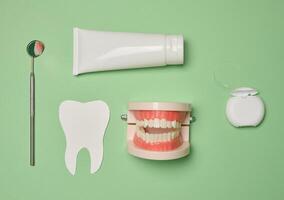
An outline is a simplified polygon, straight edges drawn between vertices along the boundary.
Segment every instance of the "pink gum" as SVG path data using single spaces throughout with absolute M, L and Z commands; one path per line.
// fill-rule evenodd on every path
M 148 111 L 134 111 L 134 115 L 137 120 L 142 120 L 146 119 L 148 120 L 157 118 L 160 119 L 165 119 L 169 121 L 175 121 L 183 122 L 186 116 L 186 112 L 176 111 L 162 111 L 150 110 Z

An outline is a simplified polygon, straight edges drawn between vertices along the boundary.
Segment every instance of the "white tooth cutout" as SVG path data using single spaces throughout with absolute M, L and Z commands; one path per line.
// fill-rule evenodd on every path
M 59 116 L 60 122 L 65 134 L 66 140 L 65 163 L 68 170 L 74 176 L 76 169 L 76 164 L 77 156 L 79 152 L 82 148 L 86 148 L 88 151 L 90 156 L 91 168 L 90 170 L 91 174 L 95 173 L 100 167 L 102 162 L 103 156 L 103 140 L 108 123 L 110 114 L 109 108 L 107 104 L 100 100 L 96 100 L 98 101 L 94 101 L 83 103 L 75 101 L 66 101 L 62 102 L 59 108 Z

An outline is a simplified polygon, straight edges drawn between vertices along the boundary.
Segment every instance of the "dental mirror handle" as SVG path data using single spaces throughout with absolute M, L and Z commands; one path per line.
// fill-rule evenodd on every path
M 32 58 L 32 69 L 30 75 L 30 165 L 33 166 L 35 165 L 35 83 L 34 66 L 34 58 Z

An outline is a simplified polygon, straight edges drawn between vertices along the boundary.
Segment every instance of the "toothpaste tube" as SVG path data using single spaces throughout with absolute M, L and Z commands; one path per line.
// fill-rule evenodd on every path
M 172 65 L 183 64 L 184 56 L 184 43 L 182 35 L 149 34 L 145 33 L 110 32 L 80 29 L 75 27 L 73 31 L 74 36 L 73 67 L 73 75 L 91 72 L 123 69 L 148 67 Z

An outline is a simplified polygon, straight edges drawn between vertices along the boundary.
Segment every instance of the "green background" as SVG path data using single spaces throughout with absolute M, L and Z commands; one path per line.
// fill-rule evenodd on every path
M 195 199 L 241 200 L 248 199 L 284 199 L 283 120 L 283 87 L 284 3 L 280 0 L 214 0 L 145 0 L 141 1 L 125 0 L 100 1 L 96 0 L 62 1 L 0 0 L 0 85 L 1 89 L 0 118 L 0 199 L 70 199 L 133 199 L 137 200 L 154 199 Z M 185 61 L 184 66 L 176 66 L 92 73 L 76 77 L 72 76 L 72 28 L 76 26 L 82 28 L 113 31 L 183 34 L 186 42 Z M 156 162 L 135 158 L 127 154 L 125 138 L 126 132 L 126 124 L 120 120 L 120 114 L 126 112 L 128 101 L 176 101 L 192 103 L 197 120 L 191 127 L 192 154 L 187 158 L 174 161 Z M 69 175 L 64 163 L 65 138 L 58 119 L 58 108 L 61 101 L 70 99 L 84 102 L 99 99 L 108 103 L 111 110 L 111 116 L 104 142 L 104 159 L 100 170 L 94 175 L 90 175 L 90 160 L 86 149 L 79 153 L 76 176 Z M 214 73 L 219 81 L 232 87 L 249 86 L 257 88 L 266 104 L 267 113 L 264 121 L 258 128 L 234 128 L 227 121 L 224 113 L 229 91 L 213 80 Z M 36 167 L 29 167 L 29 81 L 30 59 L 25 50 L 27 43 L 34 39 L 39 39 L 45 42 L 46 49 L 43 55 L 36 60 Z

